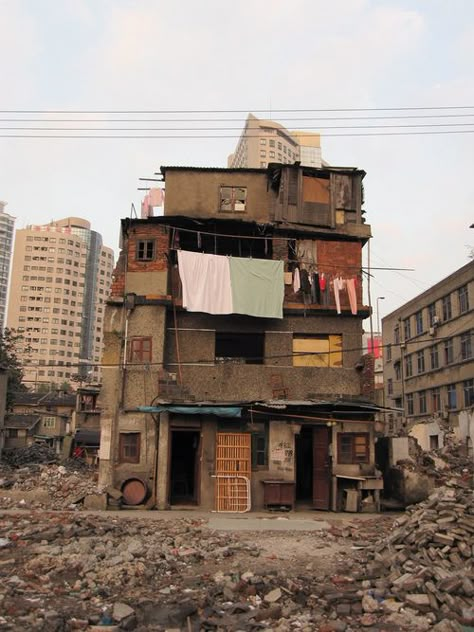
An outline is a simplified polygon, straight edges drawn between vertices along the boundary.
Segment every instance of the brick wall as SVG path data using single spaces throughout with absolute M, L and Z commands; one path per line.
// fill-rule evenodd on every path
M 140 224 L 131 228 L 128 240 L 128 259 L 127 272 L 157 271 L 166 271 L 168 267 L 169 240 L 167 227 L 159 225 L 149 224 Z M 155 258 L 151 261 L 144 262 L 136 260 L 137 245 L 138 241 L 145 239 L 155 239 Z
M 121 250 L 112 275 L 112 280 L 110 294 L 111 297 L 123 297 L 125 293 L 125 272 L 126 260 L 125 251 L 126 253 L 127 242 L 125 242 L 124 246 Z
M 358 305 L 362 305 L 362 277 L 361 273 L 362 257 L 362 247 L 360 242 L 334 241 L 329 241 L 317 240 L 317 249 L 318 271 L 323 272 L 331 278 L 339 275 L 343 278 L 356 278 L 356 288 Z M 341 305 L 348 306 L 349 304 L 345 290 L 342 295 Z

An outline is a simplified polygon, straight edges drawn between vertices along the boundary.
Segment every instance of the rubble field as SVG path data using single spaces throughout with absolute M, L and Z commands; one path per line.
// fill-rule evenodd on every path
M 472 490 L 457 485 L 439 488 L 426 500 L 396 519 L 385 514 L 362 520 L 353 515 L 346 520 L 331 520 L 329 513 L 327 530 L 314 532 L 268 531 L 221 532 L 208 528 L 206 519 L 182 518 L 171 519 L 115 517 L 106 513 L 54 512 L 27 509 L 0 514 L 0 630 L 57 632 L 73 630 L 200 631 L 291 631 L 348 632 L 352 630 L 453 632 L 469 629 L 474 620 L 474 502 Z

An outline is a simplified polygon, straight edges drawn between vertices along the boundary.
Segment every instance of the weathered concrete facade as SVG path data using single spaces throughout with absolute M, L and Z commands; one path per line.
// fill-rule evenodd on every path
M 324 509 L 342 507 L 345 489 L 355 488 L 370 496 L 375 470 L 373 423 L 374 407 L 364 399 L 366 377 L 362 355 L 362 322 L 370 313 L 362 302 L 362 246 L 370 237 L 370 227 L 363 222 L 361 183 L 363 172 L 349 169 L 307 169 L 296 166 L 271 165 L 268 170 L 162 168 L 167 187 L 164 217 L 122 221 L 122 247 L 105 316 L 103 385 L 99 403 L 101 414 L 100 486 L 121 487 L 136 478 L 146 488 L 150 504 L 163 508 L 183 503 L 210 509 L 234 506 L 227 496 L 231 484 L 249 485 L 252 509 L 269 504 L 269 491 L 276 494 L 275 479 L 291 483 L 296 501 Z M 283 261 L 285 274 L 283 318 L 263 318 L 236 314 L 218 315 L 183 310 L 176 249 Z M 292 280 L 298 267 L 327 279 L 326 299 L 305 296 Z M 339 314 L 336 308 L 333 280 L 337 277 L 355 281 L 352 310 L 347 292 L 341 292 Z M 312 251 L 310 266 L 301 252 L 303 247 Z
M 447 431 L 454 432 L 458 439 L 464 443 L 468 451 L 472 452 L 472 430 L 468 421 L 474 407 L 474 359 L 472 334 L 473 330 L 474 298 L 474 260 L 461 268 L 384 318 L 383 319 L 384 371 L 385 400 L 388 405 L 400 409 L 399 416 L 391 415 L 388 420 L 387 433 L 395 434 L 402 429 L 409 431 L 420 440 L 423 448 L 427 450 L 442 447 L 444 435 Z

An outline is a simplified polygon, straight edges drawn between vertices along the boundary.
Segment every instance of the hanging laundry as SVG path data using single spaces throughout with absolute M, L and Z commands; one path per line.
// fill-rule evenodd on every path
M 284 282 L 284 261 L 230 257 L 230 271 L 233 305 L 233 313 L 245 314 L 251 316 L 283 319 Z
M 312 276 L 311 291 L 312 299 L 313 303 L 321 304 L 321 293 L 319 279 L 319 274 L 317 273 L 313 273 Z
M 259 317 L 276 318 L 283 318 L 284 282 L 284 263 L 280 261 L 240 258 L 178 250 L 179 273 L 183 290 L 183 306 L 189 311 L 199 311 L 212 314 L 225 314 L 236 313 Z
M 300 277 L 301 287 L 302 290 L 305 295 L 310 295 L 311 291 L 311 287 L 308 273 L 306 269 L 302 269 L 300 273 Z
M 203 312 L 211 314 L 232 314 L 232 296 L 230 278 L 229 258 L 224 256 L 178 250 L 179 275 L 182 283 L 183 305 L 188 311 L 197 312 Z
M 340 295 L 339 293 L 344 289 L 345 285 L 345 281 L 341 277 L 337 277 L 335 278 L 334 279 L 333 284 L 336 306 L 337 314 L 341 314 L 340 299 Z
M 349 299 L 350 306 L 351 308 L 351 312 L 353 315 L 357 315 L 357 297 L 355 283 L 355 279 L 351 278 L 346 280 L 346 286 Z
M 298 267 L 296 267 L 294 271 L 293 282 L 293 289 L 294 293 L 297 293 L 300 289 L 301 285 L 300 280 L 300 273 Z

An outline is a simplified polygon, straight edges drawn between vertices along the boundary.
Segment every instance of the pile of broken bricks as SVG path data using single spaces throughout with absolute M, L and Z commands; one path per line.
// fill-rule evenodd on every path
M 377 577 L 386 592 L 393 600 L 392 606 L 394 611 L 406 606 L 421 614 L 432 613 L 438 621 L 445 618 L 454 619 L 466 624 L 473 624 L 474 617 L 474 495 L 472 490 L 459 486 L 439 488 L 425 501 L 411 508 L 401 517 L 396 520 L 390 534 L 373 548 L 367 568 L 372 580 Z M 374 612 L 378 609 L 374 602 Z

